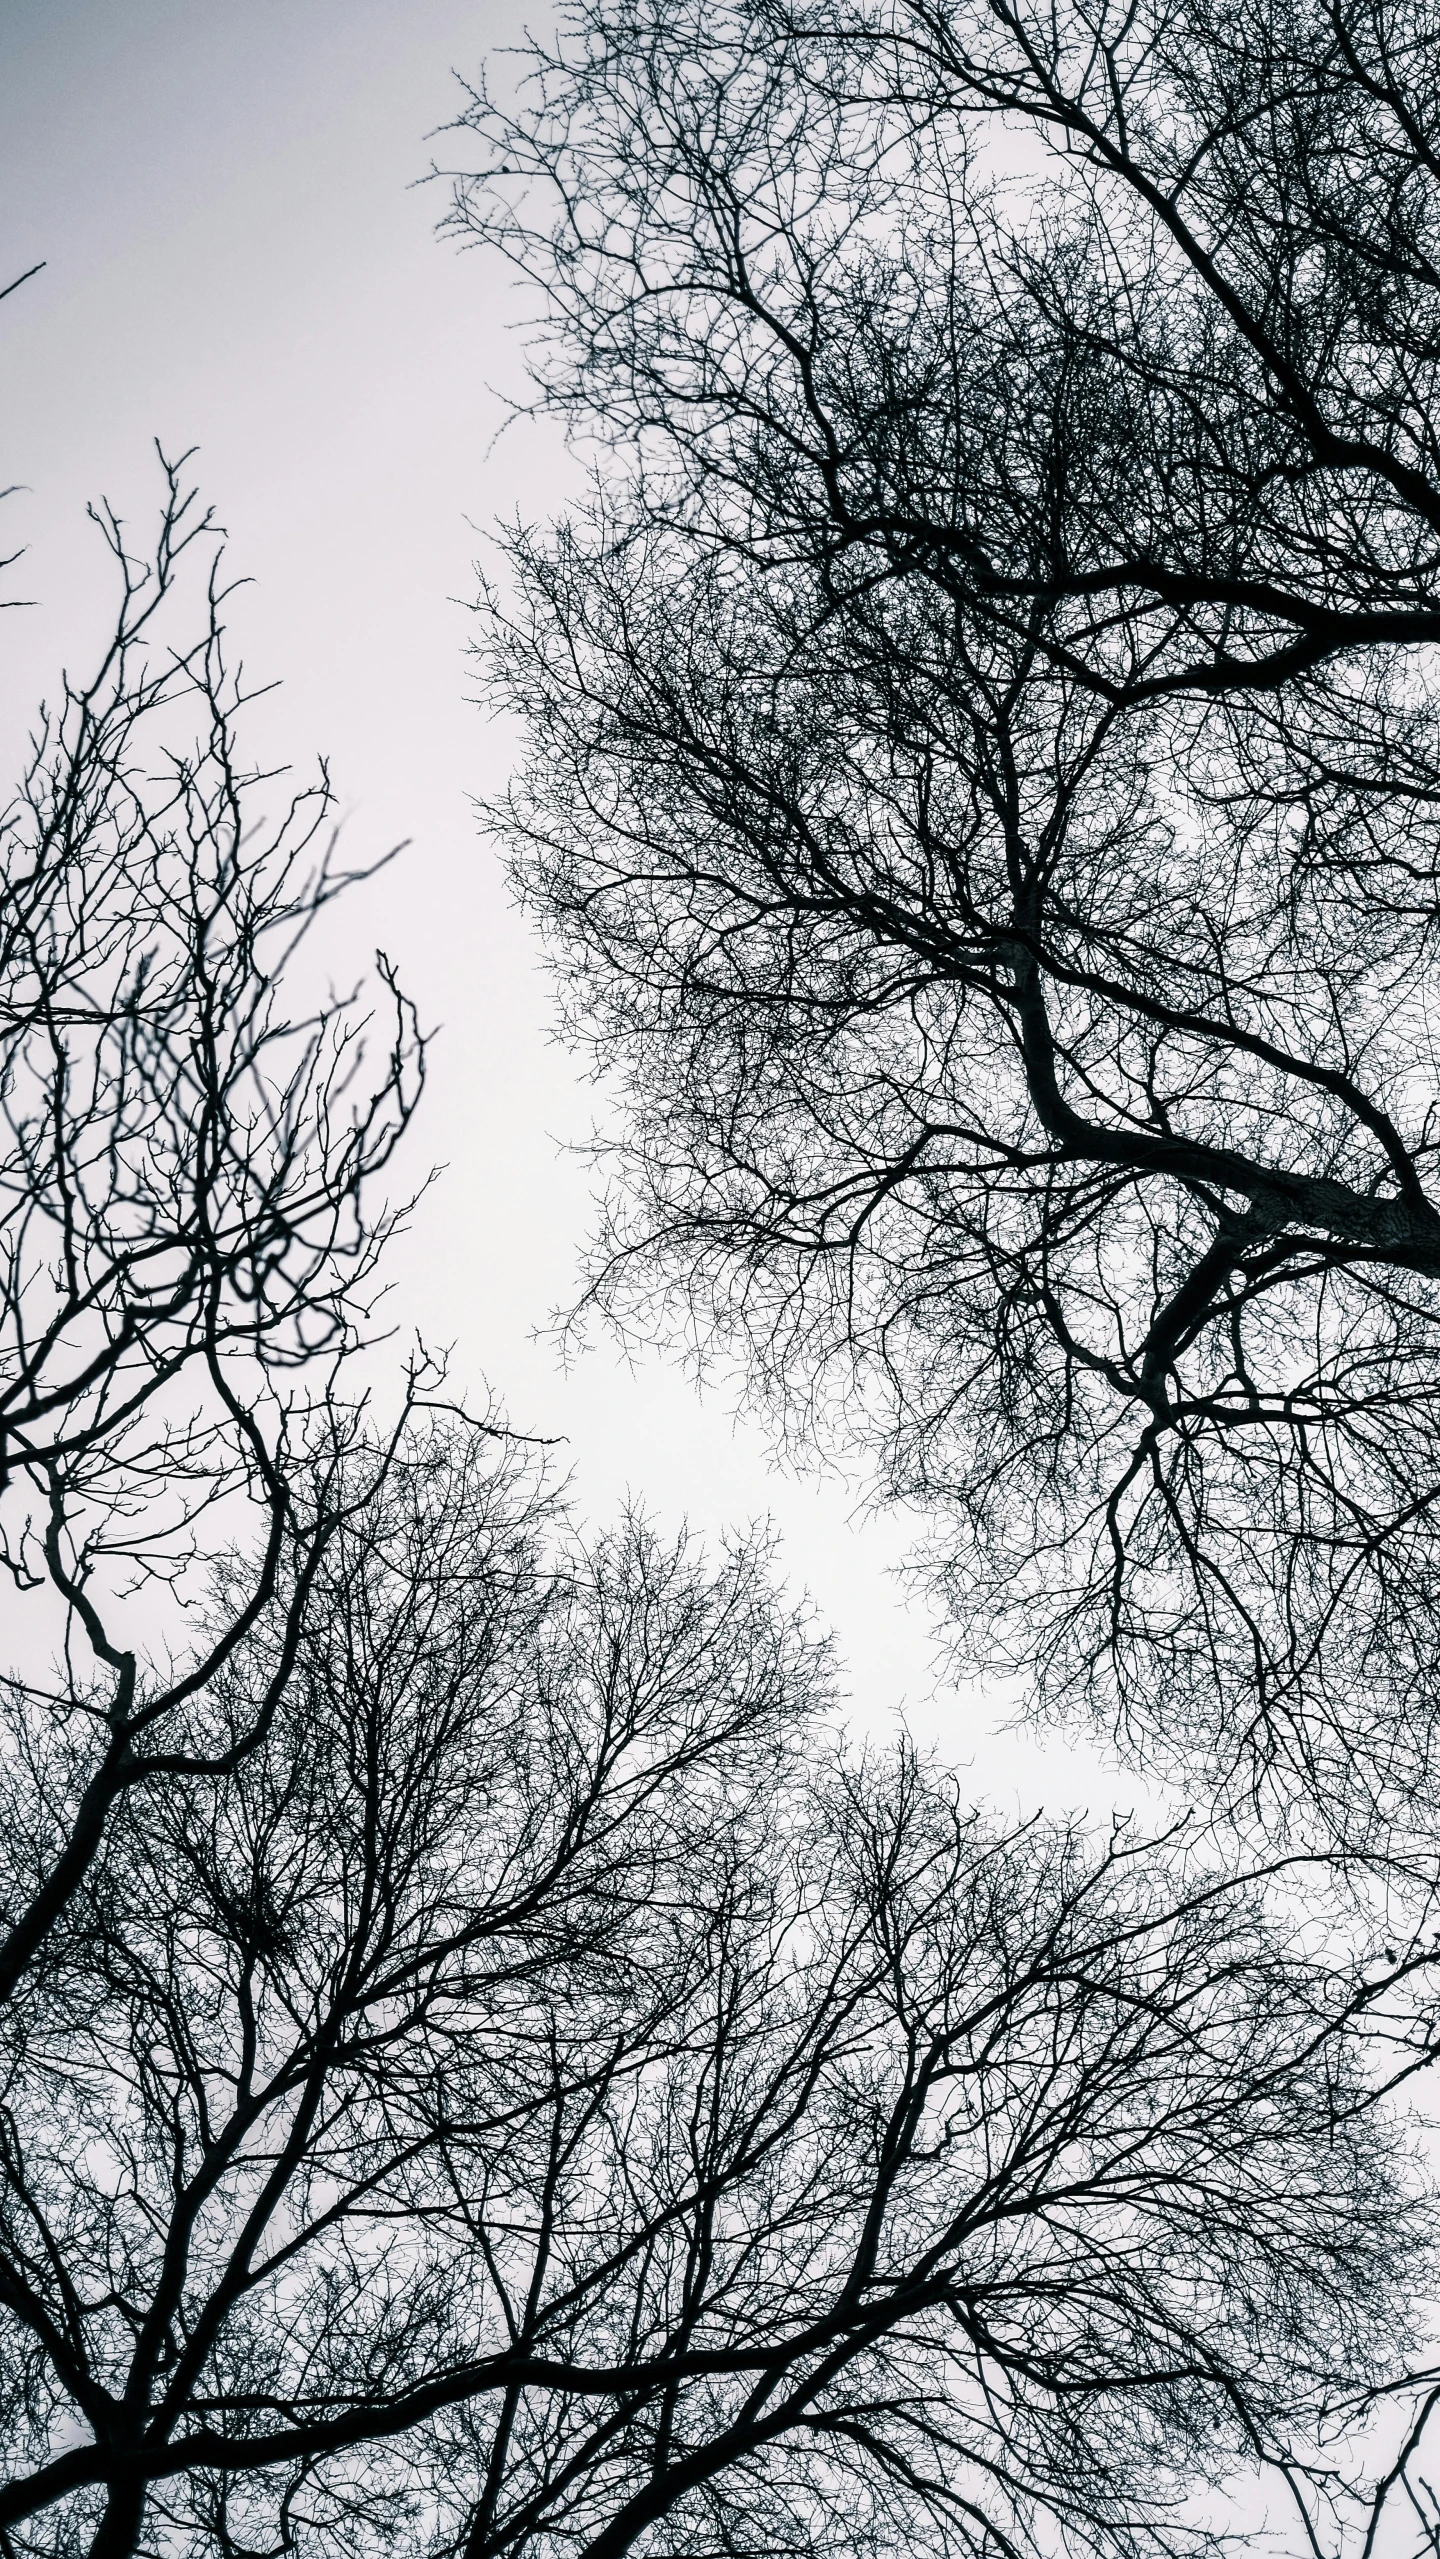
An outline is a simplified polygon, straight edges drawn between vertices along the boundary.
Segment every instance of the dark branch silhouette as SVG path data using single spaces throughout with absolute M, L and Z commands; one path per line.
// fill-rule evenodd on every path
M 196 1772 L 124 1801 L 12 2029 L 0 2134 L 0 2321 L 7 2395 L 0 2527 L 11 2550 L 403 2548 L 482 2559 L 527 2549 L 952 2550 L 1202 2550 L 1196 2493 L 1262 2461 L 1290 2463 L 1322 2520 L 1335 2504 L 1314 2447 L 1326 2421 L 1403 2378 L 1409 2285 L 1429 2250 L 1429 2209 L 1376 2095 L 1408 2067 L 1402 2013 L 1427 1953 L 1410 1945 L 1359 1971 L 1320 1964 L 1264 1908 L 1276 1876 L 1239 1877 L 1171 1843 L 982 1819 L 910 1755 L 847 1764 L 815 1732 L 826 1659 L 742 1546 L 711 1571 L 634 1526 L 588 1550 L 560 1536 L 530 1467 L 462 1424 L 420 1423 L 329 1546 L 264 1740 L 235 1753 L 290 1636 L 285 1593 L 190 1708 Z M 47 1736 L 26 1724 L 22 1752 L 44 1799 Z M 1372 2009 L 1401 2033 L 1379 2072 Z M 6 1845 L 24 1842 L 26 1798 L 11 1795 Z
M 149 559 L 136 558 L 113 514 L 97 515 L 119 582 L 117 621 L 95 674 L 41 713 L 20 787 L 4 816 L 0 904 L 0 1558 L 8 1590 L 8 1683 L 17 1714 L 55 1738 L 23 1844 L 7 1839 L 0 1892 L 0 2004 L 20 1991 L 47 1951 L 123 1797 L 164 1777 L 224 1773 L 262 1741 L 278 1692 L 259 1692 L 218 1753 L 192 1736 L 186 1714 L 288 1584 L 294 1645 L 310 1582 L 360 1486 L 338 1477 L 363 1412 L 345 1387 L 347 1360 L 365 1337 L 379 1254 L 398 1214 L 375 1193 L 413 1110 L 424 1058 L 413 1015 L 381 961 L 389 1023 L 375 1074 L 363 1053 L 368 1018 L 345 998 L 287 1010 L 286 980 L 305 935 L 352 878 L 337 862 L 327 780 L 282 795 L 278 824 L 259 814 L 277 779 L 247 769 L 239 734 L 246 694 L 225 666 L 222 577 L 212 522 L 167 463 L 161 527 Z M 217 1533 L 250 1557 L 204 1637 L 167 1656 L 154 1633 Z
M 1411 2304 L 1430 2279 L 1432 2210 L 1403 2093 L 1433 2054 L 1434 1900 L 1356 1947 L 1369 1870 L 1071 1821 L 1002 1824 L 905 1748 L 866 1760 L 835 1735 L 826 1648 L 777 1598 L 762 1548 L 740 1541 L 710 1565 L 635 1524 L 579 1540 L 523 1445 L 416 1357 L 387 1425 L 364 1391 L 381 1255 L 399 1212 L 379 1190 L 413 1113 L 423 1062 L 414 1015 L 380 961 L 388 1023 L 377 1063 L 345 1000 L 296 1001 L 298 948 L 353 875 L 339 862 L 326 785 L 292 795 L 246 764 L 210 524 L 171 471 L 153 554 L 100 515 L 120 580 L 112 645 L 43 717 L 6 832 L 0 894 L 0 1558 L 10 1579 L 0 1784 L 0 2559 L 285 2558 L 302 2550 L 500 2559 L 527 2551 L 1187 2559 L 1256 2471 L 1279 2481 L 1316 2559 L 1410 2499 L 1422 2518 L 1431 2375 Z M 1121 677 L 1091 588 L 1007 584 L 930 537 L 912 563 L 891 522 L 834 532 L 855 444 L 837 432 L 823 331 L 776 336 L 775 416 L 738 428 L 724 311 L 696 287 L 646 376 L 623 240 L 618 298 L 575 267 L 612 424 L 636 428 L 637 478 L 586 542 L 523 546 L 537 611 L 514 650 L 549 774 L 532 804 L 546 891 L 585 919 L 601 1024 L 640 1042 L 643 1165 L 698 1185 L 672 1230 L 679 1265 L 713 1240 L 713 1185 L 771 1339 L 891 1334 L 865 1236 L 932 1196 L 926 1261 L 881 1243 L 953 1309 L 997 1302 L 943 1258 L 973 1250 L 965 1202 L 1010 1202 L 1018 1235 L 976 1224 L 1014 1335 L 981 1431 L 1009 1428 L 1052 1346 L 1079 1420 L 1047 1428 L 1057 1503 L 1072 1433 L 1094 1427 L 1093 1376 L 1125 1419 L 1176 1429 L 1185 1366 L 1229 1288 L 1241 1336 L 1320 1246 L 1291 1244 L 1287 1217 L 1343 1244 L 1335 1269 L 1423 1289 L 1431 1249 L 1402 1093 L 1355 1058 L 1295 1062 L 1230 944 L 1193 914 L 1182 992 L 1137 954 L 1186 837 L 1177 781 L 1155 816 L 1154 742 L 1191 726 L 1235 880 L 1263 868 L 1210 735 L 1211 705 L 1277 693 L 1231 679 L 1232 634 L 1196 677 L 1189 631 Z M 847 90 L 847 30 L 747 29 L 701 132 L 725 170 L 726 117 L 762 93 L 762 151 L 785 219 L 756 263 L 750 195 L 718 187 L 721 234 L 780 310 L 786 257 L 873 266 L 877 338 L 922 331 L 875 219 L 930 127 L 912 100 Z M 1313 1114 L 1350 1114 L 1391 1169 L 1273 1144 L 1252 1091 L 1226 1118 L 1215 1065 L 1217 985 L 1234 985 L 1231 1054 Z M 651 182 L 707 47 L 737 34 L 620 20 L 601 68 L 668 65 L 621 188 Z M 972 1017 L 989 1027 L 956 1088 L 984 1095 L 895 1151 L 886 1116 L 957 1076 Z M 816 1129 L 832 1137 L 846 1252 L 801 1217 Z M 774 433 L 790 375 L 823 433 L 813 542 L 801 503 L 815 457 Z M 1158 1174 L 1197 1232 L 1136 1263 Z M 1080 910 L 1081 843 L 1098 843 L 1128 922 Z M 700 440 L 625 408 L 621 378 L 691 402 Z M 864 220 L 830 230 L 804 172 L 848 169 Z M 1031 879 L 1028 815 L 1044 783 L 1056 820 L 1043 880 Z M 1104 1026 L 1147 1009 L 1149 1086 Z M 1330 2444 L 1373 2421 L 1377 2478 Z M 850 158 L 814 158 L 832 129 L 859 137 Z
M 520 884 L 555 936 L 574 1029 L 622 1084 L 615 1187 L 592 1294 L 620 1317 L 735 1346 L 799 1428 L 873 1440 L 884 1488 L 935 1507 L 940 1575 L 962 1647 L 1249 1802 L 1269 1800 L 1356 1838 L 1428 1801 L 1440 1648 L 1435 820 L 1440 766 L 1430 646 L 1440 634 L 1440 273 L 1434 265 L 1440 41 L 1426 13 L 1385 0 L 980 4 L 650 6 L 573 8 L 506 106 L 475 94 L 463 122 L 481 165 L 458 185 L 455 224 L 504 250 L 540 290 L 539 388 L 600 450 L 593 507 L 513 545 L 518 590 L 491 621 L 501 687 L 532 723 L 536 758 L 512 805 Z

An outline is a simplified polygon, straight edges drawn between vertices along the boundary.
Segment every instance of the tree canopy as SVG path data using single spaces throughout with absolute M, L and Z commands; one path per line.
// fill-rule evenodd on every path
M 948 2552 L 1203 2550 L 1203 2496 L 1268 2463 L 1323 2530 L 1347 2519 L 1316 2445 L 1403 2378 L 1433 2218 L 1383 2087 L 1408 2065 L 1368 2025 L 1425 1972 L 1423 1947 L 1336 1965 L 1267 1907 L 1284 1872 L 1240 1874 L 1176 1841 L 982 1817 L 910 1752 L 847 1760 L 824 1742 L 825 1658 L 742 1546 L 712 1569 L 633 1525 L 587 1549 L 563 1531 L 522 1451 L 436 1419 L 414 1431 L 326 1548 L 296 1642 L 283 1596 L 187 1709 L 188 1772 L 130 1792 L 0 2029 L 0 2340 L 5 2446 L 0 2532 L 19 2551 L 402 2549 L 483 2559 L 525 2549 L 756 2547 L 869 2553 L 896 2543 Z M 10 1787 L 0 1839 L 11 1868 L 28 1854 L 66 1742 L 32 1712 L 8 1737 L 30 1787 Z M 261 1738 L 250 1738 L 282 1646 L 292 1658 Z
M 498 99 L 471 98 L 455 225 L 504 249 L 537 289 L 536 379 L 597 456 L 593 505 L 517 540 L 490 634 L 503 691 L 529 719 L 535 755 L 511 805 L 519 883 L 554 936 L 571 1023 L 620 1090 L 612 1189 L 589 1284 L 607 1309 L 734 1352 L 797 1425 L 869 1440 L 884 1488 L 930 1507 L 947 1613 L 965 1652 L 1246 1802 L 1358 1837 L 1423 1807 L 1433 1776 L 1437 1565 L 1434 820 L 1440 769 L 1430 648 L 1440 631 L 1434 114 L 1440 40 L 1426 10 L 1385 0 L 1139 0 L 654 5 L 571 8 Z
M 0 2557 L 550 2559 L 821 2559 L 1211 2559 L 1258 2492 L 1312 2559 L 1370 2558 L 1402 2497 L 1436 2546 L 1420 2456 L 1434 2410 L 1435 2202 L 1408 2099 L 1436 2052 L 1435 1690 L 1440 1661 L 1431 812 L 1440 791 L 1432 138 L 1440 28 L 1389 5 L 991 0 L 577 0 L 504 101 L 473 94 L 455 216 L 538 284 L 537 381 L 594 450 L 590 506 L 511 542 L 512 586 L 485 602 L 492 668 L 534 738 L 510 811 L 520 885 L 553 934 L 573 1025 L 615 1086 L 614 1179 L 590 1300 L 744 1362 L 792 1430 L 868 1442 L 884 1489 L 925 1505 L 956 1640 L 1182 1771 L 1200 1818 L 999 1817 L 907 1742 L 858 1750 L 842 1732 L 828 1646 L 751 1533 L 709 1554 L 634 1517 L 582 1535 L 541 1451 L 419 1349 L 385 1382 L 375 1312 L 426 1043 L 383 954 L 379 1002 L 302 991 L 307 947 L 344 891 L 328 791 L 253 769 L 215 529 L 171 465 L 149 553 L 101 509 L 119 600 L 93 679 L 62 684 L 0 826 L 0 1555 L 9 1588 L 0 1713 Z

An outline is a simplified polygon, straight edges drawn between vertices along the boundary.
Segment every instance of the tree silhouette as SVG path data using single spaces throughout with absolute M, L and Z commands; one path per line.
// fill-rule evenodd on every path
M 185 1737 L 187 1708 L 288 1585 L 297 1630 L 310 1581 L 343 1514 L 333 1477 L 363 1408 L 346 1394 L 347 1361 L 363 1340 L 375 1267 L 398 1214 L 375 1191 L 413 1112 L 424 1059 L 412 1011 L 380 963 L 393 1018 L 378 1076 L 367 1081 L 363 1015 L 345 998 L 287 1011 L 285 981 L 305 936 L 353 877 L 337 864 L 327 777 L 291 795 L 273 827 L 251 815 L 267 777 L 246 769 L 238 732 L 246 694 L 224 660 L 224 586 L 213 524 L 169 463 L 160 528 L 148 562 L 134 556 L 114 515 L 96 516 L 118 572 L 117 621 L 93 678 L 41 712 L 20 786 L 0 823 L 0 1552 L 10 1591 L 12 1702 L 62 1743 L 33 1799 L 36 1822 L 4 1867 L 0 2004 L 39 1963 L 122 1798 L 158 1778 L 225 1773 L 263 1739 L 276 1696 L 260 1694 L 213 1764 Z M 213 1513 L 251 1554 L 199 1647 L 168 1661 L 151 1641 L 159 1592 L 182 1586 Z M 200 614 L 179 628 L 198 580 Z
M 1197 2493 L 1270 2461 L 1324 2522 L 1323 2427 L 1401 2380 L 1431 2215 L 1383 2105 L 1368 2014 L 1399 2000 L 1425 1949 L 1338 1971 L 1265 1911 L 1275 1875 L 1240 1875 L 1171 1843 L 983 1819 L 910 1754 L 846 1762 L 814 1727 L 827 1701 L 825 1657 L 743 1546 L 713 1569 L 633 1525 L 588 1550 L 564 1534 L 514 1444 L 422 1419 L 326 1548 L 297 1644 L 285 1592 L 187 1710 L 193 1772 L 127 1795 L 8 2027 L 0 2156 L 0 2311 L 6 2398 L 0 2525 L 12 2550 L 401 2548 L 452 2553 L 708 2546 L 869 2551 L 902 2538 L 949 2551 L 1202 2549 Z M 291 1665 L 261 1741 L 247 1745 L 282 1649 Z M 11 1790 L 5 1846 L 25 1854 L 27 1799 Z M 21 1739 L 42 1798 L 46 1757 L 30 1724 Z
M 1219 1786 L 1359 1837 L 1427 1800 L 1437 1671 L 1435 824 L 1440 764 L 1429 646 L 1440 633 L 1434 116 L 1440 40 L 1425 11 L 1377 0 L 932 5 L 652 6 L 573 8 L 507 104 L 472 97 L 454 222 L 512 256 L 540 290 L 539 390 L 599 446 L 595 500 L 552 535 L 520 533 L 490 641 L 536 750 L 512 809 L 520 883 L 555 935 L 572 1024 L 624 1095 L 591 1296 L 619 1315 L 730 1347 L 798 1425 L 870 1438 L 884 1488 L 935 1507 L 938 1572 L 963 1648 Z

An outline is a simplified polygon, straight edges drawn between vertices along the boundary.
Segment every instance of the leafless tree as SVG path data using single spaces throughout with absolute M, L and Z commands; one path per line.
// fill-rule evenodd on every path
M 486 1435 L 438 1421 L 416 1425 L 375 1494 L 328 1542 L 278 1705 L 243 1752 L 290 1631 L 285 1593 L 184 1713 L 196 1773 L 124 1798 L 8 2038 L 0 2152 L 0 2311 L 6 2396 L 0 2529 L 9 2552 L 391 2548 L 422 2551 L 874 2550 L 906 2541 L 945 2551 L 1178 2550 L 1206 2542 L 1199 2499 L 1259 2460 L 1287 2466 L 1313 2506 L 1316 2432 L 1404 2369 L 1408 2292 L 1428 2261 L 1429 2207 L 1381 2106 L 1367 2013 L 1397 2007 L 1426 1950 L 1394 1946 L 1354 1974 L 1265 1917 L 1266 1878 L 1229 1876 L 1177 1847 L 982 1821 L 911 1757 L 847 1766 L 814 1730 L 826 1658 L 743 1546 L 711 1572 L 635 1527 L 587 1551 L 558 1533 L 530 1467 Z
M 873 1434 L 886 1488 L 937 1506 L 940 1575 L 964 1645 L 1248 1801 L 1303 1802 L 1352 1833 L 1429 1798 L 1440 1665 L 1435 1036 L 1440 280 L 1435 264 L 1440 28 L 1419 0 L 733 0 L 577 2 L 505 103 L 471 98 L 455 224 L 510 254 L 543 297 L 535 351 L 541 389 L 600 448 L 595 503 L 554 534 L 520 535 L 494 646 L 536 746 L 513 812 L 521 882 L 556 934 L 575 1028 L 622 1087 L 617 1181 L 591 1280 L 600 1302 L 733 1347 L 800 1424 Z
M 383 1430 L 357 1371 L 395 1211 L 375 1195 L 413 1111 L 423 1049 L 401 996 L 377 1073 L 346 1003 L 295 1001 L 304 937 L 344 885 L 321 783 L 293 798 L 245 763 L 208 525 L 171 471 L 158 547 L 143 567 L 102 515 L 121 586 L 117 631 L 97 677 L 43 717 L 7 829 L 0 929 L 0 1490 L 13 1637 L 0 1687 L 0 2550 L 7 2559 L 391 2550 L 480 2559 L 514 2550 L 875 2550 L 902 2535 L 947 2553 L 1184 2552 L 1212 2538 L 1202 2502 L 1259 2465 L 1286 2483 L 1314 2545 L 1334 2506 L 1324 2433 L 1407 2383 L 1433 2225 L 1397 2095 L 1431 2050 L 1432 1930 L 1345 1952 L 1284 1858 L 1238 1873 L 1187 1842 L 983 1821 L 909 1755 L 857 1765 L 830 1738 L 826 1655 L 744 1544 L 709 1571 L 635 1527 L 588 1547 L 567 1534 L 532 1453 L 415 1370 Z M 198 642 L 174 627 L 205 564 Z
M 240 732 L 247 695 L 224 657 L 224 586 L 213 525 L 169 463 L 159 533 L 149 559 L 137 559 L 113 513 L 96 515 L 119 583 L 116 622 L 95 674 L 41 712 L 22 779 L 0 822 L 0 1553 L 8 1583 L 6 1682 L 18 1732 L 40 1736 L 24 1779 L 32 1816 L 0 1848 L 0 2004 L 24 1988 L 127 1792 L 158 1779 L 221 1774 L 261 1740 L 276 1699 L 260 1694 L 213 1764 L 186 1734 L 185 1712 L 288 1583 L 294 1623 L 342 1508 L 337 1472 L 361 1415 L 345 1384 L 347 1358 L 363 1339 L 376 1264 L 396 1215 L 376 1190 L 414 1107 L 423 1057 L 412 1014 L 380 962 L 393 1019 L 377 1075 L 364 1062 L 365 1016 L 350 999 L 293 1002 L 299 945 L 351 876 L 337 862 L 326 776 L 295 792 L 246 766 Z M 165 1656 L 159 1626 L 208 1538 L 250 1553 L 201 1642 Z M 259 813 L 279 787 L 279 821 Z

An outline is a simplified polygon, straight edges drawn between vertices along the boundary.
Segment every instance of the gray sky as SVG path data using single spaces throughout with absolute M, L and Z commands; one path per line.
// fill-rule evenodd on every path
M 856 1720 L 881 1731 L 898 1708 L 1001 1797 L 1108 1803 L 1114 1786 L 1085 1757 L 996 1740 L 982 1700 L 933 1688 L 928 1630 L 890 1579 L 906 1540 L 899 1520 L 859 1520 L 843 1486 L 786 1479 L 757 1429 L 656 1359 L 634 1375 L 601 1343 L 567 1376 L 533 1330 L 572 1291 L 588 1178 L 557 1142 L 585 1134 L 591 1101 L 547 1033 L 547 991 L 468 803 L 502 781 L 514 741 L 467 703 L 464 605 L 488 521 L 554 507 L 565 457 L 534 428 L 513 429 L 492 449 L 502 410 L 491 386 L 517 383 L 512 300 L 501 276 L 433 239 L 441 191 L 416 186 L 456 97 L 451 78 L 518 33 L 519 15 L 496 0 L 9 0 L 0 14 L 0 282 L 41 257 L 47 270 L 0 308 L 4 435 L 0 479 L 24 484 L 6 506 L 7 547 L 28 543 L 21 584 L 36 609 L 0 615 L 0 728 L 8 755 L 54 670 L 99 635 L 106 591 L 84 501 L 104 491 L 140 528 L 158 489 L 151 442 L 200 447 L 198 470 L 255 585 L 236 608 L 250 672 L 284 679 L 259 719 L 262 745 L 300 763 L 329 756 L 355 855 L 412 840 L 351 927 L 391 950 L 427 1018 L 443 1025 L 421 1145 L 448 1166 L 395 1265 L 398 1319 L 453 1348 L 460 1381 L 490 1380 L 520 1427 L 565 1435 L 581 1509 L 599 1519 L 630 1489 L 668 1526 L 687 1515 L 707 1531 L 770 1514 L 781 1531 L 786 1569 L 840 1633 Z

